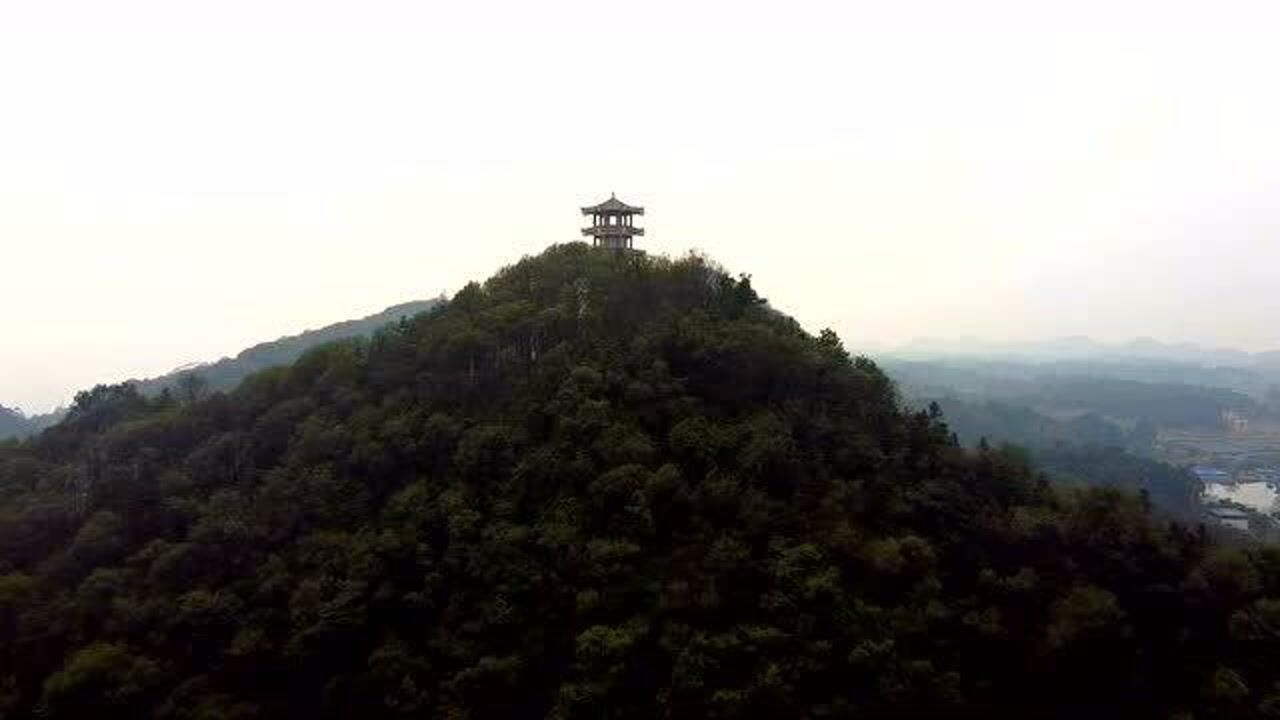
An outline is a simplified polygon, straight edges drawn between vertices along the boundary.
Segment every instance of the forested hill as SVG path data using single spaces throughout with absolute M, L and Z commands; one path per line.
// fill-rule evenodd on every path
M 409 318 L 437 307 L 440 299 L 407 302 L 393 306 L 381 312 L 358 319 L 340 322 L 317 329 L 259 344 L 240 352 L 236 356 L 177 370 L 163 376 L 135 382 L 144 394 L 154 395 L 166 388 L 174 388 L 186 378 L 198 378 L 201 392 L 224 390 L 230 390 L 250 375 L 267 368 L 293 363 L 307 351 L 322 344 L 349 338 L 368 336 L 384 326 Z
M 1139 498 L 1110 491 L 1057 492 L 1011 454 L 960 449 L 940 417 L 902 411 L 890 381 L 871 361 L 850 357 L 832 332 L 813 337 L 758 298 L 746 276 L 734 279 L 702 260 L 613 255 L 576 244 L 556 247 L 465 288 L 439 311 L 313 351 L 293 365 L 259 373 L 232 391 L 185 403 L 118 385 L 82 394 L 64 423 L 19 447 L 0 447 L 0 697 L 5 718 L 810 717 L 909 718 L 1262 718 L 1280 711 L 1280 552 L 1228 549 L 1152 515 Z

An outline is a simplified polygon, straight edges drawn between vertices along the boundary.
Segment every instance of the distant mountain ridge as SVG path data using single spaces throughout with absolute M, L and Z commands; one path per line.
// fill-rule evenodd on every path
M 10 408 L 0 405 L 0 442 L 11 439 L 20 439 L 33 435 L 58 422 L 64 414 L 63 410 L 56 410 L 50 413 L 28 416 L 19 410 Z
M 128 381 L 145 394 L 157 395 L 166 389 L 176 387 L 183 377 L 197 376 L 205 390 L 212 391 L 225 391 L 233 388 L 253 373 L 271 367 L 291 364 L 308 350 L 330 342 L 361 336 L 367 336 L 388 325 L 437 308 L 444 300 L 438 298 L 401 303 L 366 317 L 341 322 L 255 345 L 233 356 L 208 363 L 190 363 L 159 377 Z M 33 435 L 61 420 L 66 411 L 61 409 L 47 414 L 28 417 L 19 411 L 0 405 L 0 441 Z
M 252 346 L 233 357 L 226 357 L 211 363 L 194 363 L 182 366 L 162 376 L 141 380 L 129 381 L 145 394 L 154 396 L 167 388 L 174 388 L 184 376 L 197 375 L 210 391 L 230 390 L 251 374 L 270 367 L 291 364 L 309 349 L 331 342 L 361 336 L 367 336 L 386 326 L 434 309 L 444 302 L 442 298 L 406 302 L 392 306 L 378 313 L 356 319 L 344 321 Z
M 959 355 L 1053 360 L 1074 359 L 1113 360 L 1154 360 L 1212 366 L 1232 366 L 1280 369 L 1280 350 L 1254 353 L 1234 348 L 1205 346 L 1188 342 L 1168 343 L 1148 337 L 1139 337 L 1123 343 L 1106 343 L 1082 336 L 1068 336 L 1036 341 L 996 341 L 967 336 L 953 338 L 931 337 L 918 338 L 886 351 L 886 355 L 935 357 Z
M 19 412 L 0 405 L 0 439 L 5 439 L 11 437 L 23 436 L 29 433 L 29 423 L 26 417 Z

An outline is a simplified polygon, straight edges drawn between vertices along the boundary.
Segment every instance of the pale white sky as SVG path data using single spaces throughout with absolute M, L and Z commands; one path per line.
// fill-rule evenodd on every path
M 903 342 L 917 335 L 1037 338 L 1080 334 L 1111 341 L 1141 335 L 1261 349 L 1277 347 L 1280 206 L 1280 4 L 1264 2 L 664 2 L 115 1 L 0 0 L 0 404 L 45 411 L 92 383 L 159 374 L 185 362 L 221 357 L 259 341 L 449 291 L 553 242 L 578 239 L 578 207 L 616 193 L 648 208 L 646 248 L 658 252 L 707 251 L 734 271 L 749 271 L 766 297 L 813 329 L 833 325 L 851 344 Z

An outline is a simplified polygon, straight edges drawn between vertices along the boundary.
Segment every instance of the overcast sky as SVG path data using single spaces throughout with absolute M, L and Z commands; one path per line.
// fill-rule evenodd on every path
M 832 325 L 854 348 L 936 335 L 1009 339 L 1085 335 L 1112 341 L 1141 335 L 1259 349 L 1277 347 L 1280 207 L 1280 5 L 1273 3 L 1080 2 L 556 2 L 88 1 L 0 1 L 0 404 L 44 411 L 94 383 L 162 373 L 180 364 L 231 354 L 253 343 L 447 291 L 549 244 L 578 239 L 579 208 L 609 195 L 648 207 L 646 247 L 652 252 L 706 251 L 736 272 L 751 272 L 760 291 L 813 330 Z

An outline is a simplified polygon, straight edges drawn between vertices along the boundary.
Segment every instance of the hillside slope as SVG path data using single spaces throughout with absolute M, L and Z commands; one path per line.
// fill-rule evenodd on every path
M 235 356 L 176 370 L 163 376 L 135 382 L 142 393 L 149 395 L 157 394 L 166 388 L 174 389 L 186 376 L 199 376 L 204 391 L 229 390 L 254 373 L 269 368 L 293 363 L 307 351 L 322 344 L 355 337 L 367 337 L 382 328 L 436 308 L 441 301 L 434 299 L 407 302 L 390 307 L 380 312 L 358 319 L 339 322 L 320 328 L 258 344 L 239 353 Z
M 1152 517 L 1137 498 L 1112 492 L 1057 493 L 1013 456 L 958 448 L 941 418 L 903 412 L 888 379 L 869 361 L 851 358 L 829 331 L 814 339 L 757 297 L 746 277 L 734 279 L 699 258 L 621 257 L 575 244 L 553 248 L 464 289 L 443 308 L 363 339 L 329 345 L 222 394 L 187 404 L 145 397 L 129 386 L 101 387 L 78 398 L 66 421 L 25 446 L 0 449 L 0 697 L 5 717 L 308 718 L 688 717 L 1065 718 L 1271 717 L 1279 709 L 1280 553 L 1230 550 Z
M 365 317 L 336 323 L 320 328 L 258 344 L 233 356 L 176 370 L 159 377 L 132 381 L 144 395 L 155 396 L 165 390 L 180 391 L 185 382 L 189 392 L 203 393 L 230 390 L 252 374 L 268 368 L 291 364 L 309 350 L 323 344 L 354 337 L 367 337 L 384 327 L 438 307 L 440 299 L 402 303 Z M 61 421 L 66 414 L 63 408 L 47 414 L 26 417 L 0 405 L 0 440 L 26 437 L 37 433 Z

